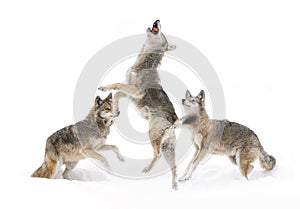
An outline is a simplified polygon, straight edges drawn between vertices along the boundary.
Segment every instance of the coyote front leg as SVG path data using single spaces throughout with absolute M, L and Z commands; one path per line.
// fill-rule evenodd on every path
M 106 145 L 103 145 L 99 148 L 96 150 L 99 151 L 110 150 L 114 152 L 117 156 L 120 161 L 124 162 L 125 160 L 123 156 L 121 154 L 118 148 L 116 147 L 118 146 L 112 145 L 104 144 Z
M 119 102 L 120 98 L 123 98 L 127 96 L 125 93 L 118 91 L 120 92 L 116 92 L 113 98 L 113 110 L 114 114 L 118 114 L 120 113 L 119 108 Z
M 114 90 L 119 90 L 121 92 L 125 93 L 125 94 L 134 98 L 139 98 L 143 97 L 143 93 L 141 93 L 139 89 L 134 85 L 130 85 L 121 83 L 116 83 L 108 85 L 101 87 L 99 87 L 99 90 L 103 91 Z
M 91 149 L 86 149 L 88 150 L 85 150 L 86 157 L 91 158 L 93 158 L 99 160 L 106 168 L 106 169 L 110 170 L 110 166 L 106 158 L 104 157 L 100 154 Z
M 208 153 L 208 149 L 207 148 L 203 146 L 202 139 L 203 139 L 201 135 L 197 135 L 194 139 L 194 141 L 196 149 L 194 156 L 192 160 L 189 164 L 184 175 L 184 176 L 181 177 L 179 181 L 181 181 L 181 182 L 189 180 L 192 176 L 193 173 L 200 162 L 206 157 Z
M 118 90 L 120 87 L 121 83 L 116 83 L 112 84 L 104 86 L 99 87 L 98 89 L 102 91 L 114 90 Z

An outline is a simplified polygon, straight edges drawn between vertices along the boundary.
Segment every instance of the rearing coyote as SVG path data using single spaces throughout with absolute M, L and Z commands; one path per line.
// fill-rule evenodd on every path
M 186 93 L 186 97 L 181 101 L 186 110 L 187 115 L 182 118 L 177 120 L 172 128 L 175 128 L 181 124 L 187 124 L 193 135 L 193 139 L 196 150 L 194 156 L 185 172 L 184 176 L 180 178 L 180 181 L 185 181 L 190 179 L 197 166 L 208 153 L 225 155 L 229 157 L 230 161 L 238 166 L 243 176 L 247 178 L 248 174 L 252 171 L 253 167 L 250 163 L 254 162 L 258 157 L 262 167 L 268 170 L 272 170 L 276 163 L 275 157 L 268 155 L 262 146 L 256 134 L 247 127 L 237 123 L 226 120 L 210 120 L 205 109 L 205 94 L 203 90 L 197 96 L 193 97 L 188 90 Z
M 153 25 L 152 29 L 148 28 L 147 31 L 147 38 L 142 50 L 133 66 L 127 71 L 126 83 L 116 83 L 98 88 L 103 91 L 110 90 L 118 90 L 114 97 L 114 110 L 118 111 L 118 102 L 119 98 L 129 96 L 143 117 L 149 121 L 149 136 L 153 149 L 154 155 L 152 160 L 148 166 L 141 172 L 147 172 L 152 168 L 159 158 L 162 153 L 172 171 L 172 185 L 173 189 L 177 190 L 177 182 L 175 158 L 175 145 L 176 139 L 174 130 L 163 132 L 169 127 L 178 119 L 171 101 L 160 84 L 159 76 L 157 69 L 162 59 L 165 52 L 176 48 L 175 46 L 168 43 L 166 38 L 161 31 L 160 21 L 156 20 Z

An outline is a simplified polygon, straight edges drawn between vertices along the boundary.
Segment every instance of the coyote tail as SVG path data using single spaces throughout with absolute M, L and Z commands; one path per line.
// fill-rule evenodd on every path
M 43 164 L 31 175 L 31 177 L 50 178 L 54 178 L 54 177 L 56 173 L 56 169 L 58 164 L 58 158 L 57 153 L 55 148 L 52 144 L 48 144 L 47 142 L 45 156 Z
M 261 147 L 259 157 L 260 164 L 264 169 L 271 170 L 275 167 L 276 163 L 276 159 L 271 155 L 268 154 L 263 148 L 264 147 Z

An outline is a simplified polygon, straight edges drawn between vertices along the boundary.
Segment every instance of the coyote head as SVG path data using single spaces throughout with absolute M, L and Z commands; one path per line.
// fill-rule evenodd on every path
M 94 111 L 96 119 L 103 119 L 115 117 L 118 116 L 113 114 L 112 94 L 113 93 L 110 93 L 103 101 L 98 95 L 95 99 L 94 104 Z
M 205 108 L 205 94 L 204 90 L 201 90 L 199 94 L 197 96 L 193 97 L 189 91 L 187 89 L 185 99 L 182 99 L 182 103 L 184 107 L 193 109 L 197 110 L 201 110 L 201 109 Z
M 159 20 L 156 20 L 153 24 L 152 29 L 148 28 L 147 31 L 147 37 L 143 50 L 145 52 L 163 52 L 175 49 L 177 47 L 174 45 L 169 43 L 164 35 L 161 31 L 161 25 Z

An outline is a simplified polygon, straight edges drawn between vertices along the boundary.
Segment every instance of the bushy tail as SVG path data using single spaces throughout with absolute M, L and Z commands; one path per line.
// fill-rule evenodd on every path
M 58 159 L 57 154 L 55 148 L 52 144 L 48 144 L 48 142 L 46 146 L 46 151 L 44 161 L 42 165 L 31 175 L 31 177 L 50 178 L 54 178 L 54 176 L 55 176 L 58 163 Z
M 268 170 L 272 170 L 275 166 L 276 164 L 276 160 L 273 156 L 269 155 L 261 146 L 260 152 L 259 159 L 261 167 L 262 167 Z

